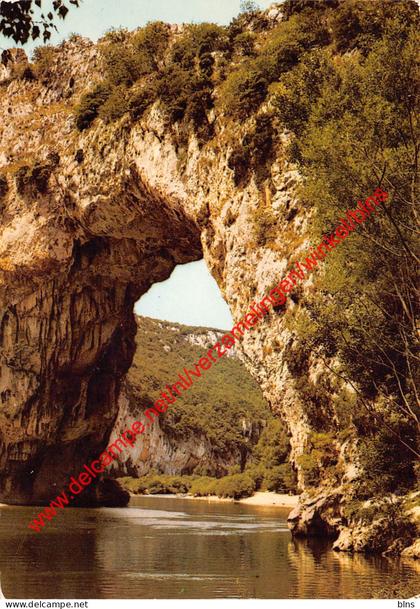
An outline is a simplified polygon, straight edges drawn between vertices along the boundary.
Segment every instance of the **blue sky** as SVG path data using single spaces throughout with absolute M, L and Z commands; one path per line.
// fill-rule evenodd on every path
M 228 307 L 221 296 L 218 286 L 208 270 L 203 260 L 197 262 L 177 266 L 171 276 L 167 281 L 153 285 L 149 292 L 142 297 L 135 307 L 136 313 L 146 316 L 190 325 L 211 327 L 230 330 L 234 324 Z
M 57 24 L 59 31 L 52 35 L 51 44 L 58 44 L 71 33 L 77 33 L 97 41 L 108 29 L 122 27 L 134 29 L 154 20 L 177 23 L 209 21 L 227 25 L 239 12 L 240 0 L 83 0 L 79 9 L 72 8 L 64 21 L 59 20 Z M 202 261 L 177 267 L 170 278 L 165 282 L 154 285 L 136 306 L 136 312 L 147 316 L 191 325 L 206 326 L 227 329 L 232 327 L 233 321 L 229 310 L 221 295 L 217 285 L 207 269 L 205 263 Z M 260 0 L 258 4 L 262 9 L 272 4 L 272 0 Z M 5 48 L 13 45 L 0 36 L 0 47 Z M 31 52 L 39 43 L 24 45 L 27 52 Z M 51 0 L 43 0 L 43 6 L 47 6 Z

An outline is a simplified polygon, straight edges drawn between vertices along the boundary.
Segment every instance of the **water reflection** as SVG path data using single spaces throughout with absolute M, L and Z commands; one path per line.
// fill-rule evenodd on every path
M 414 569 L 404 562 L 377 557 L 353 556 L 331 552 L 329 545 L 318 541 L 293 541 L 287 529 L 286 520 L 287 512 L 275 508 L 211 503 L 170 498 L 136 498 L 128 509 L 65 510 L 38 535 L 26 527 L 34 512 L 34 508 L 0 507 L 0 568 L 3 593 L 8 598 L 303 598 L 369 598 L 373 589 L 398 581 L 408 583 L 416 577 Z

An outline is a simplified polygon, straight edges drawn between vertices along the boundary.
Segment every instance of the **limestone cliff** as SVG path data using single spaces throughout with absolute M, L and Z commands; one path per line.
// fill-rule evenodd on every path
M 238 321 L 254 300 L 261 299 L 282 277 L 291 260 L 306 247 L 309 214 L 297 195 L 300 178 L 297 168 L 284 158 L 285 135 L 275 146 L 267 180 L 263 186 L 256 178 L 239 184 L 229 162 L 233 148 L 253 122 L 236 123 L 212 109 L 206 118 L 214 136 L 204 145 L 191 129 L 186 141 L 176 123 L 169 126 L 155 102 L 137 122 L 127 116 L 107 124 L 100 119 L 81 133 L 75 128 L 74 107 L 81 95 L 100 79 L 102 67 L 99 47 L 85 39 L 73 38 L 51 52 L 48 69 L 34 79 L 22 53 L 12 51 L 0 76 L 0 129 L 1 221 L 0 244 L 1 357 L 0 382 L 0 500 L 20 504 L 46 502 L 87 459 L 93 459 L 106 444 L 117 417 L 121 384 L 134 356 L 135 340 L 134 302 L 155 282 L 166 279 L 176 265 L 204 258 L 234 316 Z M 301 489 L 308 487 L 298 457 L 304 453 L 314 430 L 346 429 L 348 433 L 331 441 L 331 466 L 321 470 L 319 502 L 310 497 L 311 526 L 300 525 L 300 511 L 293 526 L 305 533 L 322 531 L 334 535 L 349 523 L 340 507 L 344 495 L 359 476 L 356 430 L 341 418 L 338 401 L 357 401 L 352 387 L 337 382 L 314 353 L 303 353 L 284 321 L 284 310 L 274 311 L 244 337 L 238 351 L 272 407 L 286 420 L 291 434 L 292 459 L 298 468 Z M 271 227 L 256 222 L 262 208 L 271 215 Z M 285 305 L 291 316 L 300 307 L 298 294 Z M 262 232 L 270 230 L 270 241 L 260 238 Z M 315 413 L 308 412 L 309 398 Z M 311 290 L 310 279 L 303 288 Z
M 155 421 L 149 432 L 128 452 L 122 454 L 117 462 L 112 463 L 111 475 L 140 477 L 153 471 L 170 475 L 199 474 L 219 477 L 228 474 L 233 467 L 244 469 L 249 462 L 262 431 L 273 417 L 257 385 L 232 349 L 217 367 L 209 378 L 202 378 L 178 399 L 175 408 Z M 152 406 L 162 390 L 177 379 L 177 374 L 184 366 L 191 367 L 224 335 L 223 331 L 207 328 L 193 327 L 136 316 L 137 327 L 135 356 L 119 399 L 119 413 L 110 440 L 116 439 L 137 420 L 144 420 L 144 410 Z

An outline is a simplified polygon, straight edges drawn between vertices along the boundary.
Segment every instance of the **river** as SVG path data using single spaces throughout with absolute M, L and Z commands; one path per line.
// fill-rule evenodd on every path
M 318 541 L 293 541 L 285 523 L 288 510 L 227 503 L 211 503 L 171 497 L 139 497 L 133 499 L 127 509 L 65 509 L 38 534 L 29 530 L 26 525 L 37 513 L 37 508 L 19 507 L 0 507 L 0 569 L 1 587 L 6 598 L 260 598 L 369 598 L 380 590 L 412 585 L 417 575 L 411 563 L 379 557 L 352 556 L 331 551 L 329 544 Z

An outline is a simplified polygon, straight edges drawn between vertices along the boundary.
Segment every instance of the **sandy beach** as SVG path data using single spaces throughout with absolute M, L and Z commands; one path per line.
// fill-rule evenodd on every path
M 240 502 L 248 505 L 269 506 L 288 507 L 292 508 L 298 505 L 299 496 L 290 495 L 286 494 L 281 494 L 269 492 L 256 492 L 253 496 L 240 500 Z

